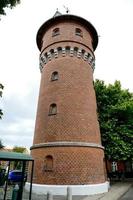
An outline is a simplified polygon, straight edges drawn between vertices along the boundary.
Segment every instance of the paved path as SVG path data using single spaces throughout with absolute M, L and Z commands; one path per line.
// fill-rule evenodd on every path
M 32 200 L 47 200 L 47 199 L 45 195 L 38 195 L 32 194 Z M 66 196 L 54 196 L 53 200 L 66 200 Z M 74 196 L 73 195 L 72 200 L 84 200 L 85 196 Z M 24 192 L 23 199 L 24 200 L 28 200 L 28 195 L 25 193 Z
M 133 186 L 119 199 L 122 200 L 133 200 Z
M 117 182 L 113 184 L 110 189 L 109 192 L 97 195 L 95 195 L 89 196 L 83 199 L 84 200 L 121 200 L 120 197 L 128 191 L 131 187 L 133 183 L 133 182 Z M 131 199 L 133 200 L 133 198 Z
M 83 196 L 73 196 L 72 200 L 133 200 L 133 179 L 132 181 L 122 182 L 117 182 L 112 185 L 108 193 L 98 194 L 100 195 Z M 42 195 L 40 195 L 32 194 L 32 200 L 46 200 L 46 196 Z M 64 196 L 54 196 L 54 200 L 66 200 L 66 197 Z M 28 192 L 24 191 L 23 200 L 28 200 Z M 4 189 L 0 188 L 0 200 L 3 200 L 3 190 Z M 8 190 L 7 194 L 7 198 L 9 195 L 12 196 L 8 193 L 10 193 L 10 190 Z
M 129 180 L 131 181 L 119 182 L 117 182 L 112 185 L 109 191 L 109 192 L 97 195 L 85 196 L 74 196 L 73 195 L 72 200 L 133 200 L 133 180 Z M 42 195 L 40 195 L 32 194 L 32 200 L 46 200 L 46 196 Z M 64 196 L 54 196 L 54 200 L 66 200 L 66 197 Z M 28 192 L 24 191 L 23 196 L 23 200 L 28 200 Z M 0 188 L 0 200 L 3 200 L 3 190 L 4 189 Z M 10 192 L 10 190 L 8 190 L 7 194 L 7 198 Z
M 85 196 L 74 196 L 73 195 L 72 200 L 129 200 L 131 199 L 120 199 L 120 197 L 128 191 L 131 187 L 133 183 L 133 182 L 117 182 L 113 184 L 110 189 L 109 192 L 97 195 Z M 32 200 L 46 200 L 46 196 L 42 195 L 40 195 L 32 194 Z M 64 196 L 54 196 L 54 199 L 52 200 L 66 200 L 66 197 Z M 23 200 L 28 200 L 28 193 L 24 192 Z M 133 195 L 132 198 L 131 200 L 132 200 L 133 200 Z

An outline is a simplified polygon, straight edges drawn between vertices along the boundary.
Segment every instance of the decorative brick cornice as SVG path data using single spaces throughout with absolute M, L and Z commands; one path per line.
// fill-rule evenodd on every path
M 55 49 L 51 49 L 50 51 L 46 52 L 42 52 L 40 55 L 40 71 L 42 72 L 43 69 L 46 64 L 53 59 L 57 59 L 57 58 L 62 56 L 63 57 L 69 56 L 72 57 L 77 57 L 78 59 L 82 59 L 90 65 L 93 71 L 94 71 L 95 65 L 95 59 L 90 53 L 85 51 L 86 50 L 80 49 L 77 47 L 72 47 L 66 46 L 68 47 L 59 47 Z
M 72 142 L 65 141 L 61 142 L 52 142 L 44 143 L 36 144 L 30 147 L 32 148 L 30 148 L 31 150 L 34 149 L 39 148 L 54 147 L 86 147 L 95 148 L 99 148 L 104 149 L 104 147 L 102 145 L 94 143 L 80 142 Z

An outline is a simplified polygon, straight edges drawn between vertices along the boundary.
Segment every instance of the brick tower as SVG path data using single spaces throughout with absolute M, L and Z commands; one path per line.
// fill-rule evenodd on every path
M 93 86 L 93 74 L 95 63 L 94 49 L 96 49 L 98 42 L 98 36 L 95 29 L 91 23 L 80 17 L 68 14 L 62 15 L 57 11 L 54 17 L 45 22 L 40 28 L 37 34 L 37 44 L 40 51 L 40 59 L 41 81 L 38 105 L 34 138 L 33 145 L 31 148 L 32 155 L 35 160 L 34 177 L 33 182 L 35 186 L 39 185 L 44 186 L 49 185 L 51 189 L 53 187 L 70 185 L 82 187 L 87 186 L 106 187 L 105 173 L 104 168 L 104 150 L 101 144 L 99 126 L 97 118 L 97 111 L 95 94 Z M 73 193 L 78 194 L 80 191 L 73 189 Z

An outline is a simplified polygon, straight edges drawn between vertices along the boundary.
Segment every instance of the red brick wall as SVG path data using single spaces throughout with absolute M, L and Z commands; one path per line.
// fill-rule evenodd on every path
M 90 66 L 81 59 L 74 57 L 70 57 L 66 56 L 68 57 L 55 59 L 50 62 L 44 67 L 42 75 L 38 108 L 34 144 L 39 143 L 51 141 L 61 141 L 59 140 L 68 141 L 78 141 L 93 142 L 100 143 L 100 139 L 99 128 L 97 120 L 95 95 L 93 87 L 92 70 Z M 57 115 L 49 116 L 49 105 L 56 102 L 57 106 Z M 51 81 L 50 79 L 53 71 L 58 71 L 59 75 L 59 80 L 55 81 Z
M 101 144 L 99 125 L 97 120 L 95 92 L 93 86 L 93 71 L 90 65 L 82 58 L 78 58 L 75 56 L 71 57 L 68 55 L 64 57 L 60 56 L 58 58 L 54 58 L 45 65 L 42 71 L 39 98 L 33 145 L 43 143 L 64 141 L 83 142 Z M 35 164 L 34 183 L 45 184 L 82 184 L 101 183 L 105 181 L 105 174 L 103 161 L 104 155 L 103 149 L 98 148 L 82 147 L 47 147 L 43 148 L 32 149 L 32 155 L 35 160 Z M 64 22 L 54 25 L 50 28 L 48 30 L 43 37 L 43 41 L 42 50 L 44 53 L 49 51 L 50 49 L 54 49 L 58 47 L 64 47 L 68 46 L 83 49 L 88 52 L 94 57 L 92 45 L 92 39 L 90 33 L 83 26 L 73 22 L 69 23 Z M 45 157 L 49 155 L 53 157 L 53 171 L 44 171 L 45 161 Z M 57 106 L 57 114 L 55 115 L 49 116 L 49 105 L 56 102 Z M 55 81 L 51 81 L 51 75 L 54 71 L 58 71 L 59 75 L 59 80 Z M 60 35 L 52 38 L 52 30 L 56 27 L 60 28 Z M 75 36 L 75 28 L 80 28 L 83 32 L 83 37 Z
M 42 39 L 43 43 L 42 48 L 42 50 L 46 48 L 48 46 L 54 43 L 58 43 L 59 41 L 59 43 L 65 40 L 66 42 L 66 40 L 70 41 L 83 43 L 83 44 L 87 46 L 93 50 L 92 45 L 92 39 L 90 35 L 86 29 L 86 28 L 79 24 L 70 22 L 69 23 L 67 22 L 63 22 L 61 23 L 61 22 L 59 23 L 54 25 L 49 28 L 48 31 L 47 31 Z M 53 37 L 51 37 L 53 29 L 57 27 L 60 28 L 60 35 Z M 83 37 L 77 36 L 75 36 L 75 28 L 80 28 L 83 32 Z
M 34 152 L 34 157 L 36 161 L 35 164 L 35 169 L 39 169 L 35 171 L 33 181 L 34 183 L 43 184 L 43 183 L 50 184 L 67 184 L 78 184 L 76 185 L 84 184 L 88 184 L 101 183 L 105 182 L 104 174 L 103 161 L 103 150 L 99 149 L 83 147 L 59 147 L 57 148 L 53 147 L 55 148 L 35 149 Z M 45 156 L 47 156 L 48 155 L 52 155 L 53 157 L 53 170 L 51 171 L 45 171 Z

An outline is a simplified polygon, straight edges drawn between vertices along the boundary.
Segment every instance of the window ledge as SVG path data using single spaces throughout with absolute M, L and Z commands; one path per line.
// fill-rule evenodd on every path
M 53 33 L 52 37 L 54 37 L 60 35 L 60 33 Z
M 53 169 L 44 169 L 45 172 L 53 172 Z
M 49 112 L 48 116 L 57 115 L 57 113 L 51 114 Z
M 57 79 L 51 79 L 51 82 L 59 80 Z

